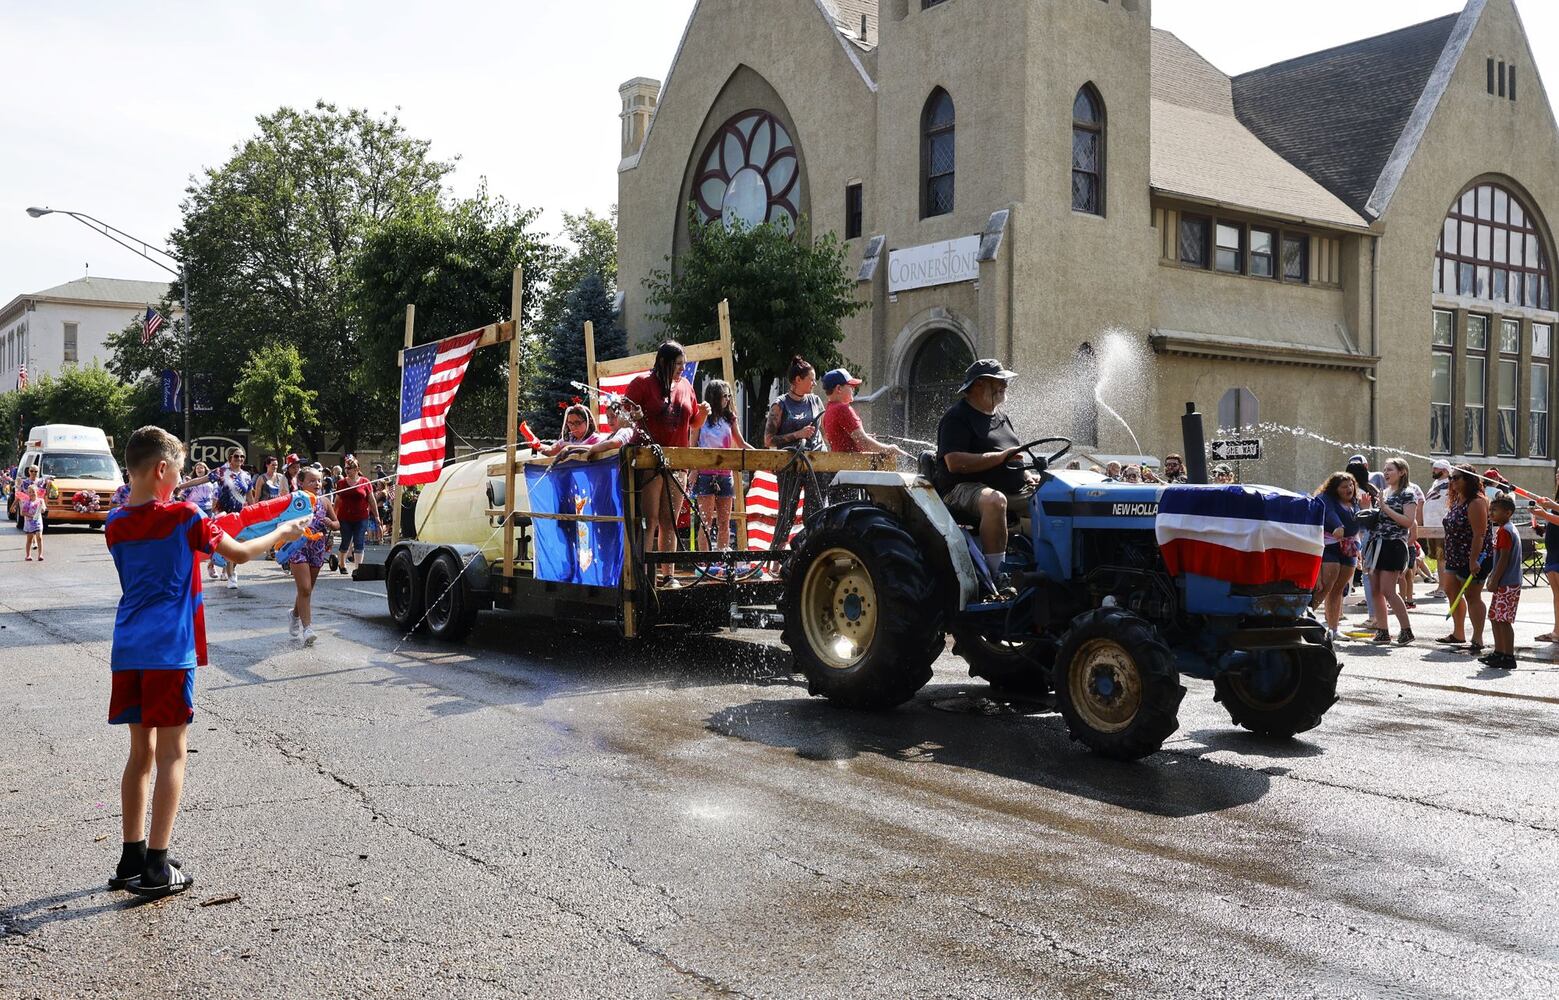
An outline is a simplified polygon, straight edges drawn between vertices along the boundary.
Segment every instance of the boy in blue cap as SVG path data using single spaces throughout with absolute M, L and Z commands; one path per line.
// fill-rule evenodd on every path
M 828 449 L 834 452 L 891 454 L 909 458 L 906 452 L 894 445 L 880 442 L 865 432 L 862 421 L 852 407 L 856 389 L 863 381 L 853 376 L 847 369 L 838 368 L 824 374 L 822 381 L 827 403 L 821 422 Z

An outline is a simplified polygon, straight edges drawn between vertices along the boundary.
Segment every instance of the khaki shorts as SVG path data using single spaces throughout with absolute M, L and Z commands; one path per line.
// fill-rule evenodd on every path
M 944 503 L 955 516 L 978 522 L 981 516 L 979 508 L 979 498 L 988 489 L 994 489 L 978 481 L 961 483 L 954 486 L 943 496 Z M 1033 493 L 1030 489 L 1018 494 L 1007 494 L 1009 519 L 1020 516 L 1026 517 L 1028 502 Z

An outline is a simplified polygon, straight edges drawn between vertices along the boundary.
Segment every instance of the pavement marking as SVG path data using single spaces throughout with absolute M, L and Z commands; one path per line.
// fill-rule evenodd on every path
M 344 587 L 343 589 L 347 591 L 374 597 L 382 597 L 384 596 L 383 592 L 368 591 L 360 588 L 350 587 Z

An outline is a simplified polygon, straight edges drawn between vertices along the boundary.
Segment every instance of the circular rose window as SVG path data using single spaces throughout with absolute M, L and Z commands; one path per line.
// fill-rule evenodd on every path
M 728 227 L 737 220 L 750 227 L 769 222 L 793 229 L 798 215 L 799 166 L 796 148 L 786 129 L 769 113 L 755 110 L 741 113 L 722 126 L 712 139 L 704 155 L 694 185 L 694 197 L 702 220 L 707 223 L 719 219 Z

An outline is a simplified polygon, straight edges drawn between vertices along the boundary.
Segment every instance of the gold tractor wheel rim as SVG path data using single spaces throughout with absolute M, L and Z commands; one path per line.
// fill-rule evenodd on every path
M 850 669 L 860 662 L 872 644 L 878 624 L 878 601 L 871 575 L 857 556 L 845 548 L 830 548 L 810 563 L 803 585 L 801 607 L 805 635 L 814 653 L 825 666 L 839 670 Z
M 1142 680 L 1134 660 L 1119 643 L 1108 639 L 1095 639 L 1085 643 L 1074 658 L 1069 671 L 1069 692 L 1074 709 L 1089 727 L 1098 732 L 1115 733 L 1126 729 L 1136 717 L 1142 705 Z

